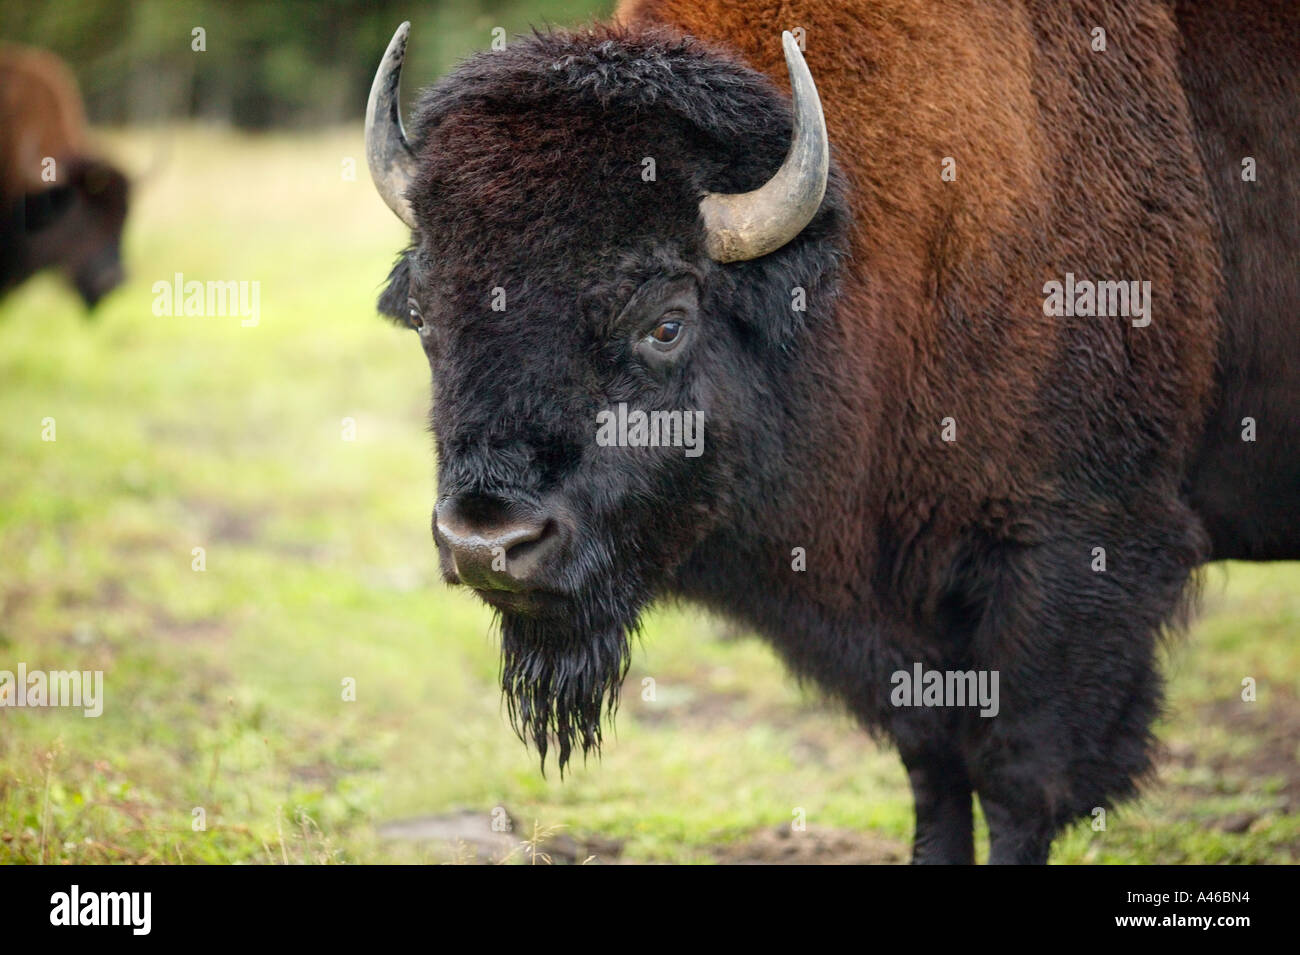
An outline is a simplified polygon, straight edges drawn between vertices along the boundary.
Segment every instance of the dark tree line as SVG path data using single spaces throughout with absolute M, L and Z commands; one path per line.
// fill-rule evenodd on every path
M 8 0 L 0 5 L 0 41 L 41 46 L 61 54 L 76 70 L 92 121 L 103 123 L 145 123 L 187 118 L 227 122 L 246 128 L 313 125 L 359 119 L 378 58 L 397 24 L 408 18 L 414 23 L 407 75 L 420 84 L 429 82 L 467 52 L 490 47 L 495 27 L 511 36 L 534 25 L 574 25 L 609 12 L 614 0 L 141 0 Z

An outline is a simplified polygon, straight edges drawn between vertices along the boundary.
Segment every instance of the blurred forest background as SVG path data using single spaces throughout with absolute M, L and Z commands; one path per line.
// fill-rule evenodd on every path
M 406 0 L 91 0 L 8 0 L 0 6 L 0 40 L 40 46 L 60 54 L 76 71 L 91 120 L 102 124 L 150 124 L 188 119 L 227 123 L 243 129 L 302 128 L 355 119 L 363 109 L 378 57 L 398 24 L 407 18 L 416 21 L 407 58 L 409 76 L 434 78 L 467 52 L 489 46 L 494 27 L 504 30 L 507 37 L 536 26 L 573 25 L 610 12 L 614 0 L 441 0 L 419 3 Z M 201 28 L 204 51 L 196 51 L 195 28 Z

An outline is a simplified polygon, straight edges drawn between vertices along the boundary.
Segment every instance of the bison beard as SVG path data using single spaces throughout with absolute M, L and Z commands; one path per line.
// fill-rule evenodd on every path
M 501 682 L 511 722 L 522 741 L 536 745 L 544 772 L 547 753 L 552 742 L 558 747 L 558 763 L 561 775 L 576 745 L 581 747 L 584 756 L 600 747 L 602 707 L 612 717 L 617 709 L 620 685 L 626 675 L 630 659 L 628 633 L 635 628 L 635 613 L 616 613 L 606 600 L 596 605 L 583 604 L 568 617 L 530 617 L 514 614 L 501 614 L 502 660 Z
M 599 750 L 602 741 L 601 716 L 613 718 L 618 708 L 619 692 L 630 663 L 630 637 L 639 631 L 639 613 L 652 601 L 655 587 L 647 581 L 644 559 L 654 560 L 661 555 L 644 543 L 634 548 L 618 523 L 590 516 L 580 522 L 579 544 L 562 578 L 556 581 L 557 596 L 549 597 L 538 612 L 522 613 L 504 609 L 498 610 L 502 648 L 501 685 L 511 723 L 523 743 L 535 745 L 544 773 L 547 755 L 554 747 L 561 776 L 574 750 L 580 749 L 584 757 Z

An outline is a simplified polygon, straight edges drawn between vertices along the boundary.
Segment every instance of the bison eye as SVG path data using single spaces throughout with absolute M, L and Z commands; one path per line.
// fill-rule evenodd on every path
M 684 323 L 678 319 L 668 318 L 657 324 L 647 337 L 647 341 L 658 351 L 668 351 L 676 347 L 683 337 Z
M 668 344 L 676 340 L 680 334 L 681 327 L 681 323 L 676 321 L 666 321 L 658 325 L 651 333 L 652 337 L 658 342 L 662 344 Z
M 422 329 L 424 322 L 417 302 L 413 299 L 408 299 L 408 318 L 410 326 L 414 329 L 418 330 Z

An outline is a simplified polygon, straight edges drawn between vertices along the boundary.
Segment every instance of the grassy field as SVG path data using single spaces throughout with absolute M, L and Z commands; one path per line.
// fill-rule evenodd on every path
M 68 709 L 0 709 L 0 862 L 405 862 L 470 859 L 476 825 L 525 862 L 539 844 L 553 861 L 904 861 L 911 829 L 910 799 L 898 760 L 792 683 L 762 644 L 686 607 L 655 612 L 647 622 L 616 728 L 601 760 L 546 778 L 507 726 L 497 692 L 497 653 L 486 608 L 439 583 L 428 527 L 435 486 L 426 420 L 427 366 L 414 338 L 376 318 L 372 303 L 403 232 L 368 184 L 358 128 L 297 138 L 250 138 L 200 129 L 113 137 L 117 152 L 140 165 L 165 139 L 168 163 L 135 204 L 126 247 L 132 279 L 89 321 L 54 276 L 34 281 L 0 305 L 0 669 L 103 669 L 106 704 L 97 720 Z M 1110 815 L 1105 832 L 1082 824 L 1058 842 L 1054 862 L 1293 862 L 1300 851 L 1300 566 L 1210 567 L 1201 620 L 1169 653 L 1170 701 L 1161 769 L 1142 800 Z M 260 322 L 248 328 L 236 317 L 155 317 L 151 287 L 174 277 L 259 281 Z M 492 815 L 514 819 L 510 835 L 490 834 Z M 1257 680 L 1257 702 L 1241 701 L 1241 681 Z M 56 441 L 42 441 L 43 419 L 55 418 Z M 644 679 L 655 680 L 655 700 L 641 699 Z M 355 701 L 344 700 L 343 681 L 355 680 Z M 798 810 L 808 829 L 790 831 Z

